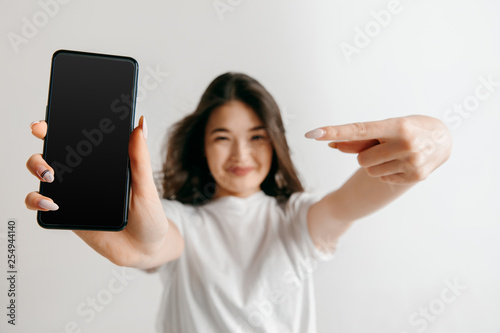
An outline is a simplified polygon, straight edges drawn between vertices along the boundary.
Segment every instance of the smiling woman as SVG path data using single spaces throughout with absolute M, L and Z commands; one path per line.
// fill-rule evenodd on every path
M 163 197 L 195 205 L 203 204 L 213 198 L 229 195 L 245 197 L 261 189 L 268 195 L 275 196 L 281 201 L 287 200 L 293 192 L 304 191 L 292 162 L 279 109 L 274 99 L 259 82 L 245 74 L 229 72 L 219 76 L 207 87 L 195 111 L 178 122 L 174 125 L 167 142 L 167 155 L 161 173 L 162 177 Z
M 309 236 L 307 221 L 308 209 L 318 198 L 304 191 L 291 158 L 279 109 L 274 99 L 259 82 L 245 74 L 228 72 L 215 78 L 205 91 L 195 111 L 175 124 L 167 142 L 167 155 L 162 172 L 163 188 L 162 204 L 168 219 L 184 240 L 185 247 L 180 257 L 145 271 L 152 272 L 159 270 L 165 288 L 157 323 L 159 332 L 253 332 L 258 327 L 261 332 L 315 332 L 313 280 L 298 267 L 309 267 L 311 262 L 328 259 L 336 247 L 336 239 L 330 244 L 316 245 Z
M 239 101 L 230 101 L 212 112 L 208 121 L 205 133 L 205 154 L 209 168 L 217 184 L 214 198 L 230 195 L 245 197 L 259 191 L 260 187 L 270 170 L 273 152 L 272 146 L 268 139 L 267 133 L 262 123 L 252 109 Z
M 292 162 L 279 109 L 273 98 L 261 84 L 247 75 L 239 73 L 225 73 L 214 80 L 205 91 L 195 111 L 175 124 L 167 142 L 167 156 L 162 170 L 163 188 L 162 202 L 167 218 L 179 233 L 185 245 L 179 257 L 146 270 L 150 272 L 159 269 L 165 288 L 157 324 L 160 331 L 166 328 L 170 332 L 196 332 L 203 331 L 226 332 L 254 331 L 255 326 L 262 332 L 315 332 L 313 283 L 308 274 L 300 274 L 298 267 L 307 267 L 319 260 L 331 259 L 339 245 L 341 237 L 355 221 L 383 207 L 423 179 L 449 157 L 451 143 L 446 127 L 435 118 L 418 115 L 368 122 L 321 127 L 305 134 L 308 139 L 337 141 L 333 147 L 343 152 L 357 153 L 361 168 L 341 187 L 320 198 L 304 191 Z M 422 145 L 432 137 L 441 138 L 432 151 L 422 152 Z

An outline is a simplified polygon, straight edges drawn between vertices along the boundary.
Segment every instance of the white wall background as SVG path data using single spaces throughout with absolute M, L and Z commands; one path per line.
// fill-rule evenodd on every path
M 89 310 L 88 299 L 105 295 L 108 285 L 121 270 L 97 254 L 71 231 L 45 230 L 37 225 L 34 211 L 27 210 L 23 202 L 27 193 L 38 190 L 39 183 L 24 167 L 31 154 L 42 152 L 42 142 L 30 134 L 29 122 L 45 118 L 51 55 L 60 48 L 133 56 L 140 63 L 140 81 L 154 68 L 167 73 L 137 106 L 136 121 L 144 113 L 149 125 L 148 143 L 156 170 L 160 165 L 160 148 L 168 126 L 193 110 L 208 82 L 228 70 L 245 72 L 261 81 L 273 94 L 284 111 L 287 134 L 295 162 L 308 191 L 330 191 L 339 187 L 358 168 L 356 156 L 329 149 L 325 143 L 304 139 L 304 132 L 321 126 L 382 119 L 420 113 L 440 118 L 453 130 L 454 146 L 450 160 L 392 204 L 356 223 L 346 235 L 334 261 L 318 264 L 313 275 L 316 284 L 318 332 L 358 333 L 471 332 L 500 333 L 500 230 L 498 158 L 500 85 L 493 85 L 491 94 L 472 111 L 461 116 L 446 110 L 473 100 L 476 87 L 481 84 L 480 77 L 500 82 L 499 2 L 494 0 L 460 1 L 400 0 L 389 24 L 348 60 L 339 48 L 343 42 L 355 45 L 356 29 L 375 28 L 372 13 L 390 7 L 388 0 L 318 1 L 219 0 L 233 9 L 218 16 L 213 0 L 155 1 L 71 1 L 54 8 L 54 0 L 30 1 L 3 0 L 0 4 L 0 97 L 1 103 L 0 172 L 2 179 L 0 190 L 0 332 L 73 332 L 72 321 L 83 332 L 153 332 L 162 289 L 158 276 L 127 268 L 128 283 L 93 317 L 76 314 L 77 307 Z M 6 225 L 9 218 L 17 218 L 18 288 L 17 326 L 7 325 Z M 26 41 L 15 48 L 8 38 L 10 32 L 22 37 L 25 22 L 38 23 L 37 31 L 24 30 Z M 442 293 L 451 298 L 446 281 L 467 287 L 446 304 L 440 300 Z M 427 317 L 418 312 L 430 307 Z M 45 6 L 54 16 L 43 15 Z

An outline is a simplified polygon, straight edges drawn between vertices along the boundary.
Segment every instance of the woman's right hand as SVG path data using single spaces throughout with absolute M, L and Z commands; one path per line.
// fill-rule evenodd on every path
M 102 231 L 72 230 L 77 235 L 97 252 L 119 266 L 125 266 L 141 268 L 148 268 L 155 267 L 173 257 L 180 255 L 174 252 L 182 252 L 179 240 L 180 234 L 175 226 L 169 230 L 169 222 L 166 216 L 154 183 L 148 148 L 146 143 L 147 131 L 146 123 L 142 115 L 137 127 L 132 131 L 129 140 L 129 155 L 131 171 L 131 186 L 128 216 L 128 223 L 124 229 L 116 232 Z M 54 171 L 39 154 L 34 154 L 28 160 L 26 165 L 29 171 L 41 181 L 53 181 Z M 51 198 L 45 197 L 37 192 L 31 192 L 26 196 L 25 203 L 28 209 L 45 211 L 58 208 Z M 47 131 L 47 125 L 44 120 L 31 125 L 32 134 L 40 139 L 44 139 Z M 39 176 L 45 170 L 49 170 L 52 174 L 45 173 L 44 178 Z M 171 252 L 169 255 L 164 253 L 166 251 Z

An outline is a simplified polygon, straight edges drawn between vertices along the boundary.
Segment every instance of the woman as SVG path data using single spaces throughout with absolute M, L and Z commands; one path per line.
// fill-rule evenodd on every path
M 195 111 L 174 125 L 167 142 L 167 153 L 162 174 L 162 196 L 157 193 L 146 143 L 147 127 L 143 116 L 130 136 L 129 151 L 132 175 L 132 184 L 128 226 L 120 232 L 73 231 L 96 251 L 117 265 L 139 268 L 149 272 L 159 271 L 165 288 L 157 324 L 158 330 L 165 332 L 312 332 L 316 330 L 312 279 L 308 278 L 317 260 L 329 260 L 343 235 L 354 221 L 381 208 L 427 176 L 448 159 L 451 151 L 450 131 L 436 118 L 418 115 L 361 123 L 322 127 L 306 133 L 307 138 L 332 141 L 329 145 L 343 152 L 358 154 L 359 169 L 342 187 L 322 197 L 314 196 L 304 191 L 291 159 L 278 106 L 270 94 L 258 81 L 242 73 L 226 73 L 216 78 L 206 89 Z M 27 162 L 28 170 L 42 181 L 52 180 L 42 176 L 55 171 L 36 153 Z M 56 203 L 32 191 L 26 198 L 27 208 L 35 210 L 57 209 Z M 45 121 L 32 125 L 33 135 L 43 139 L 46 132 Z

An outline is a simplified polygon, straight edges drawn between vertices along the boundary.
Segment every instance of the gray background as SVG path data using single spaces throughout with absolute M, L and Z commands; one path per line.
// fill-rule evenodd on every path
M 207 84 L 218 75 L 229 70 L 245 72 L 261 81 L 277 100 L 282 109 L 293 158 L 308 191 L 326 193 L 340 187 L 358 167 L 356 156 L 328 148 L 325 142 L 304 139 L 304 133 L 317 127 L 419 114 L 437 117 L 452 129 L 454 144 L 452 158 L 425 180 L 385 208 L 355 223 L 346 235 L 335 259 L 315 266 L 313 277 L 316 283 L 318 332 L 414 333 L 426 326 L 425 332 L 500 333 L 500 268 L 498 257 L 500 250 L 498 153 L 500 90 L 499 86 L 471 112 L 452 121 L 447 110 L 472 99 L 481 77 L 500 81 L 499 1 L 401 0 L 389 23 L 348 61 L 341 50 L 342 43 L 354 44 L 357 28 L 375 27 L 372 13 L 388 8 L 390 1 L 231 1 L 227 0 L 153 1 L 68 1 L 0 1 L 0 88 L 2 125 L 0 145 L 2 183 L 0 193 L 0 332 L 64 332 L 67 324 L 75 321 L 81 332 L 153 332 L 162 290 L 158 275 L 149 275 L 133 269 L 124 269 L 129 279 L 117 293 L 108 292 L 122 270 L 95 252 L 70 231 L 41 229 L 36 223 L 36 212 L 25 209 L 25 194 L 38 189 L 39 183 L 24 167 L 31 154 L 42 152 L 42 142 L 30 134 L 29 122 L 45 118 L 51 54 L 61 48 L 132 56 L 138 60 L 143 94 L 137 106 L 136 121 L 145 114 L 149 127 L 148 143 L 155 171 L 161 166 L 160 151 L 167 127 L 193 110 Z M 6 325 L 6 223 L 9 218 L 17 218 L 18 290 L 17 327 Z M 77 309 L 88 309 L 87 300 L 98 296 L 107 302 L 93 318 L 77 313 Z M 9 39 L 15 34 L 22 37 L 26 21 L 40 25 L 16 48 Z M 467 287 L 446 304 L 440 300 L 443 292 L 450 297 L 446 281 Z M 410 323 L 420 308 L 432 306 L 436 315 L 417 324 Z M 164 73 L 152 87 L 144 83 L 149 72 L 157 70 Z M 216 3 L 226 4 L 230 10 L 218 15 Z

